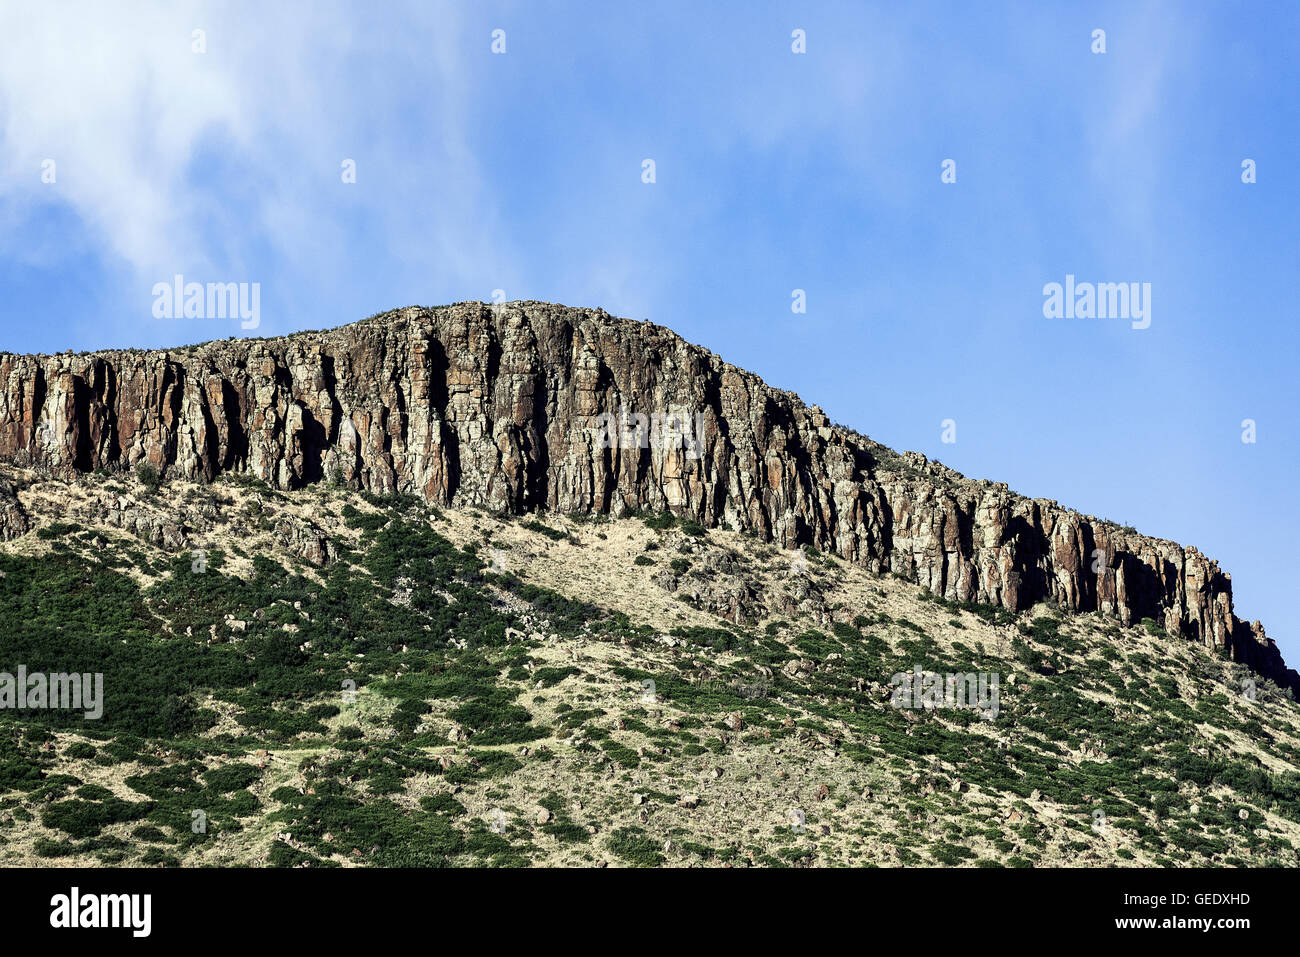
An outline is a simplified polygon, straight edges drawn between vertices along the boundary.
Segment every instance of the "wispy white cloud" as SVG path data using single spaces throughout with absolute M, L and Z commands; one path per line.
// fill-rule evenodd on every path
M 51 206 L 76 215 L 103 257 L 147 278 L 211 270 L 233 279 L 274 262 L 325 281 L 346 279 L 358 223 L 388 246 L 392 260 L 414 269 L 466 274 L 487 254 L 483 230 L 464 230 L 464 222 L 482 222 L 492 207 L 463 132 L 475 100 L 460 59 L 467 55 L 455 7 L 412 4 L 399 29 L 374 25 L 375 11 L 359 5 L 218 4 L 180 7 L 160 1 L 117 5 L 86 3 L 0 6 L 0 205 L 8 219 L 0 238 L 6 255 L 58 257 L 58 247 L 32 248 L 19 224 Z M 355 188 L 342 185 L 339 164 L 355 158 L 360 173 Z M 393 105 L 404 74 L 411 89 L 400 113 Z M 41 163 L 55 161 L 57 183 L 41 182 Z M 204 30 L 206 52 L 192 50 L 194 30 Z M 497 260 L 507 253 L 497 243 L 490 252 Z

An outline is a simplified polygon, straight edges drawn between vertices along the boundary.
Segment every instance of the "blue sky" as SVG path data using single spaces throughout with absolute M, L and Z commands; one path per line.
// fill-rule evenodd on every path
M 664 324 L 893 448 L 919 450 L 961 471 L 1202 549 L 1233 575 L 1238 615 L 1262 620 L 1293 665 L 1300 659 L 1300 606 L 1294 601 L 1297 451 L 1296 318 L 1300 7 L 1281 4 L 974 4 L 752 3 L 166 4 L 5 5 L 0 15 L 0 350 L 29 351 L 154 346 L 336 326 L 393 307 L 505 296 L 595 307 Z M 261 283 L 261 327 L 250 334 L 232 320 L 154 319 L 152 287 L 178 273 L 196 281 Z M 1151 327 L 1137 331 L 1122 319 L 1045 319 L 1043 284 L 1078 280 L 1151 283 Z M 791 312 L 793 289 L 806 290 L 807 313 Z M 805 30 L 807 53 L 792 53 L 792 30 Z M 956 161 L 956 183 L 940 182 L 943 160 Z M 1245 158 L 1256 161 L 1257 183 L 1241 182 Z M 1094 29 L 1106 30 L 1106 53 L 1092 53 Z M 941 441 L 943 420 L 956 421 L 956 443 Z M 357 182 L 342 182 L 343 160 L 356 161 Z M 1256 421 L 1257 442 L 1242 443 L 1245 418 Z M 641 182 L 645 158 L 656 161 L 656 182 Z M 491 52 L 495 29 L 505 30 L 506 53 Z M 41 182 L 44 160 L 55 160 L 55 182 Z

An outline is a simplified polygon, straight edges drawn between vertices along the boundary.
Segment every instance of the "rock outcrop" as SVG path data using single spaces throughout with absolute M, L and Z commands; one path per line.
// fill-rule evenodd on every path
M 17 496 L 16 491 L 6 482 L 0 479 L 0 541 L 6 541 L 20 537 L 28 532 L 32 527 L 29 519 Z
M 433 503 L 519 512 L 543 509 L 577 513 L 666 508 L 707 525 L 749 530 L 784 547 L 811 546 L 881 573 L 902 575 L 947 598 L 1023 609 L 1044 599 L 1076 612 L 1099 611 L 1128 624 L 1150 617 L 1170 632 L 1219 649 L 1294 690 L 1300 683 L 1258 624 L 1249 625 L 1234 616 L 1230 577 L 1197 549 L 1135 533 L 1043 500 L 1020 497 L 998 482 L 972 481 L 915 453 L 899 454 L 829 420 L 823 413 L 656 325 L 613 318 L 601 311 L 524 302 L 402 309 L 334 330 L 267 340 L 230 340 L 174 350 L 39 356 L 0 354 L 0 459 L 62 472 L 152 465 L 166 477 L 208 481 L 227 471 L 248 471 L 281 490 L 327 480 L 381 493 L 414 493 Z M 9 535 L 22 527 L 21 512 L 4 511 Z

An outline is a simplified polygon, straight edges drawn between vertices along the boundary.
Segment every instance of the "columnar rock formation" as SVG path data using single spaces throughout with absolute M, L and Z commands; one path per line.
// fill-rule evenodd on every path
M 1148 616 L 1175 633 L 1225 651 L 1285 685 L 1300 687 L 1261 628 L 1234 617 L 1230 578 L 1196 549 L 1134 533 L 1042 500 L 1015 495 L 1004 484 L 970 480 L 915 453 L 899 454 L 829 421 L 823 413 L 654 324 L 612 318 L 603 312 L 526 301 L 493 307 L 473 302 L 431 309 L 407 308 L 334 330 L 267 340 L 232 340 L 179 349 L 48 356 L 0 355 L 0 459 L 64 471 L 155 465 L 165 477 L 210 480 L 225 471 L 248 471 L 281 490 L 327 479 L 378 492 L 409 492 L 433 503 L 515 511 L 601 512 L 667 508 L 705 524 L 753 531 L 785 547 L 812 546 L 878 572 L 902 575 L 945 597 L 1022 609 L 1047 598 L 1074 612 L 1098 610 L 1129 624 Z M 627 416 L 627 431 L 606 428 L 610 414 Z M 27 530 L 17 515 L 1 524 L 13 534 Z

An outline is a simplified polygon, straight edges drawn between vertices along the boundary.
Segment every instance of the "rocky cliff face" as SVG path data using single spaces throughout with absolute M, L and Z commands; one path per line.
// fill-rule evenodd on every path
M 751 530 L 786 547 L 813 546 L 880 573 L 896 573 L 948 598 L 1022 609 L 1046 598 L 1074 611 L 1101 611 L 1129 624 L 1149 616 L 1175 634 L 1218 648 L 1295 690 L 1300 685 L 1260 626 L 1234 617 L 1230 577 L 1194 548 L 1152 538 L 1010 491 L 1005 484 L 970 480 L 913 452 L 901 455 L 829 421 L 823 414 L 659 326 L 610 317 L 603 312 L 528 302 L 497 306 L 469 303 L 432 309 L 407 308 L 335 330 L 273 339 L 217 342 L 178 350 L 47 356 L 0 355 L 0 459 L 64 472 L 153 464 L 164 476 L 207 481 L 226 471 L 247 471 L 283 490 L 327 479 L 374 491 L 416 493 L 432 503 L 522 512 L 542 508 L 566 512 L 668 509 L 704 523 Z M 21 535 L 27 526 L 8 500 L 0 502 L 0 528 Z

